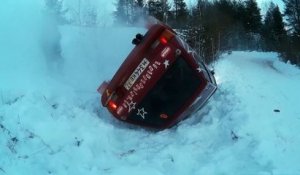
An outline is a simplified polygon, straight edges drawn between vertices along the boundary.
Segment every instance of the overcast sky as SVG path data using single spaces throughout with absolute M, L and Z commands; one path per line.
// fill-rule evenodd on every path
M 257 0 L 258 3 L 261 9 L 261 10 L 266 11 L 270 2 L 274 2 L 273 3 L 278 5 L 280 8 L 281 12 L 285 11 L 284 10 L 284 4 L 282 0 Z

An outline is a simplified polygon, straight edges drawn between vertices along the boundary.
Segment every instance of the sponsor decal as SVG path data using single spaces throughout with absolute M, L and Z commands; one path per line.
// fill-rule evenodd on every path
M 142 109 L 138 109 L 137 115 L 141 117 L 143 119 L 145 119 L 145 115 L 149 112 L 146 112 L 144 108 L 140 108 Z
M 130 113 L 134 108 L 135 110 L 136 102 L 131 101 L 129 102 L 127 101 L 125 102 L 127 107 L 128 107 L 128 113 Z
M 124 87 L 128 90 L 129 90 L 139 77 L 144 71 L 146 69 L 150 62 L 145 58 L 144 58 L 134 71 L 126 82 L 125 81 Z
M 169 60 L 165 60 L 163 64 L 165 65 L 165 69 L 167 69 L 170 65 L 170 64 Z
M 165 47 L 161 53 L 161 57 L 164 58 L 170 53 L 171 49 L 170 47 Z
M 201 67 L 198 67 L 197 70 L 200 74 L 202 71 Z
M 130 105 L 132 102 L 134 98 L 134 97 L 138 95 L 140 91 L 144 89 L 147 82 L 151 79 L 152 79 L 154 71 L 158 69 L 161 64 L 162 66 L 161 62 L 157 61 L 155 61 L 155 62 L 151 64 L 145 69 L 146 73 L 142 75 L 140 79 L 134 85 L 133 84 L 131 89 L 128 93 L 128 95 L 124 101 L 122 105 L 126 110 L 127 108 L 130 113 L 133 108 Z

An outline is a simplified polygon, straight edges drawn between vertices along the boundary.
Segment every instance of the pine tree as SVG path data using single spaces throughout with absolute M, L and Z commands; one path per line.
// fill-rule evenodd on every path
M 283 0 L 285 4 L 285 11 L 284 13 L 287 18 L 289 29 L 289 41 L 287 46 L 285 50 L 282 54 L 282 55 L 285 59 L 286 60 L 290 60 L 293 64 L 297 64 L 300 65 L 300 0 Z
M 217 56 L 219 34 L 217 25 L 218 21 L 218 17 L 216 15 L 216 9 L 212 3 L 206 0 L 198 0 L 197 4 L 192 8 L 189 22 L 184 32 L 186 36 L 186 41 L 193 47 L 200 57 L 203 60 L 207 63 L 211 63 Z
M 202 53 L 203 49 L 202 44 L 204 41 L 202 34 L 204 34 L 203 26 L 203 22 L 202 17 L 204 9 L 204 5 L 203 0 L 198 0 L 197 4 L 191 9 L 191 14 L 189 22 L 188 27 L 186 34 L 186 40 L 189 45 L 193 48 L 194 48 L 197 53 L 203 58 L 204 56 Z
M 143 8 L 144 7 L 144 3 L 143 0 L 138 0 L 135 2 L 138 7 Z
M 133 10 L 133 14 L 132 23 L 135 24 L 139 23 L 145 19 L 146 17 L 146 7 L 145 9 L 144 1 L 142 0 L 136 0 L 138 1 L 134 1 Z
M 171 9 L 170 5 L 169 5 L 167 0 L 148 0 L 148 6 L 147 4 L 148 11 L 148 15 L 152 16 L 161 21 L 164 23 L 169 24 L 169 21 L 174 21 L 174 18 L 172 14 L 171 13 L 170 9 Z
M 148 3 L 148 13 L 151 17 L 152 16 L 161 21 L 163 21 L 164 15 L 163 9 L 163 5 L 161 1 L 155 0 L 149 0 Z
M 126 24 L 128 20 L 128 19 L 125 9 L 126 11 L 126 7 L 125 0 L 118 0 L 117 7 L 116 6 L 116 11 L 114 12 L 115 20 L 116 20 L 115 22 L 119 24 Z
M 86 13 L 88 14 L 85 15 L 85 19 L 84 24 L 87 26 L 94 27 L 98 25 L 98 16 L 97 9 L 93 6 L 91 6 Z
M 217 36 L 219 41 L 218 42 L 220 43 L 218 47 L 222 50 L 227 50 L 232 48 L 233 46 L 232 40 L 231 39 L 234 35 L 234 31 L 233 33 L 234 28 L 236 25 L 235 12 L 236 14 L 235 8 L 232 1 L 230 0 L 218 0 L 220 1 L 216 1 L 215 4 L 217 10 L 218 22 L 216 22 L 217 24 L 219 36 Z
M 265 44 L 265 49 L 269 51 L 278 51 L 282 50 L 282 47 L 284 43 L 286 40 L 286 33 L 284 24 L 281 12 L 280 11 L 278 6 L 274 6 L 276 5 L 273 3 L 271 3 L 266 15 L 263 26 L 263 30 L 262 34 L 264 38 Z
M 174 17 L 176 21 L 174 25 L 175 28 L 182 28 L 187 24 L 188 16 L 188 12 L 186 2 L 185 4 L 184 0 L 174 0 Z
M 292 31 L 293 32 L 300 37 L 300 0 L 283 0 L 285 4 L 285 14 L 287 18 L 288 24 L 291 27 Z
M 45 0 L 45 4 L 47 9 L 47 13 L 48 13 L 56 18 L 56 19 L 59 24 L 63 24 L 68 23 L 68 22 L 65 16 L 68 11 L 68 9 L 64 9 L 63 6 L 63 0 Z
M 173 19 L 174 18 L 170 10 L 171 8 L 171 7 L 168 2 L 168 0 L 160 0 L 162 4 L 163 20 L 161 21 L 167 24 L 168 24 L 168 21 Z
M 232 0 L 233 11 L 234 9 L 233 16 L 233 24 L 231 27 L 231 35 L 229 39 L 228 40 L 228 44 L 231 49 L 239 50 L 248 49 L 245 43 L 248 43 L 246 42 L 247 34 L 245 28 L 246 14 L 246 7 L 244 2 L 239 0 L 240 1 L 235 0 L 233 2 Z
M 220 1 L 216 1 L 215 4 L 218 11 L 219 20 L 219 24 L 221 28 L 221 30 L 228 30 L 232 25 L 234 18 L 234 8 L 232 2 L 229 0 L 218 0 Z
M 116 23 L 120 24 L 131 25 L 134 23 L 136 10 L 135 7 L 135 1 L 133 0 L 118 0 L 116 10 L 114 13 L 116 21 Z
M 242 17 L 243 21 L 243 24 L 245 32 L 244 38 L 243 40 L 245 44 L 243 45 L 245 45 L 244 49 L 252 50 L 256 50 L 261 48 L 261 35 L 262 20 L 260 12 L 260 10 L 258 7 L 256 0 L 246 0 L 245 3 L 245 12 L 241 13 L 245 16 Z
M 260 10 L 258 7 L 256 0 L 246 0 L 245 3 L 245 9 L 244 24 L 246 31 L 246 32 L 253 33 L 259 33 L 262 25 L 261 19 L 262 20 L 260 12 Z

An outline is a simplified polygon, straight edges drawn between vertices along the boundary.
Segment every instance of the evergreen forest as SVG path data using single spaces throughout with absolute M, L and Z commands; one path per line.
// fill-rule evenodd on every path
M 271 2 L 266 13 L 262 14 L 261 10 L 255 0 L 216 0 L 212 1 L 206 0 L 199 0 L 192 7 L 188 8 L 184 0 L 150 0 L 146 1 L 142 0 L 118 0 L 116 4 L 116 10 L 114 13 L 115 19 L 115 23 L 129 26 L 138 24 L 142 20 L 151 16 L 164 23 L 170 26 L 185 38 L 185 39 L 208 64 L 218 58 L 222 53 L 226 52 L 230 53 L 234 50 L 247 50 L 254 51 L 277 52 L 285 63 L 288 61 L 294 64 L 300 65 L 300 0 L 283 0 L 285 5 L 284 11 L 280 11 L 279 6 Z

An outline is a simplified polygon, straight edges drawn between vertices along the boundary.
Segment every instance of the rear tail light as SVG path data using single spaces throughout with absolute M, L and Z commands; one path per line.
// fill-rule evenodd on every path
M 174 34 L 174 33 L 169 30 L 165 30 L 162 34 L 159 39 L 162 44 L 166 44 L 173 38 Z
M 154 49 L 160 44 L 166 45 L 174 36 L 175 34 L 169 30 L 165 29 L 167 30 L 164 30 L 162 34 L 160 35 L 158 40 L 157 40 L 152 44 L 151 48 Z
M 163 44 L 167 44 L 168 42 L 166 38 L 165 37 L 161 37 L 160 40 L 161 43 Z
M 120 88 L 116 88 L 118 89 L 116 90 L 110 94 L 109 95 L 105 106 L 107 106 L 110 110 L 115 111 L 119 108 L 118 107 L 117 103 L 118 99 L 124 95 L 121 89 Z
M 117 107 L 116 103 L 112 100 L 111 99 L 108 103 L 108 108 L 114 111 L 118 108 Z

